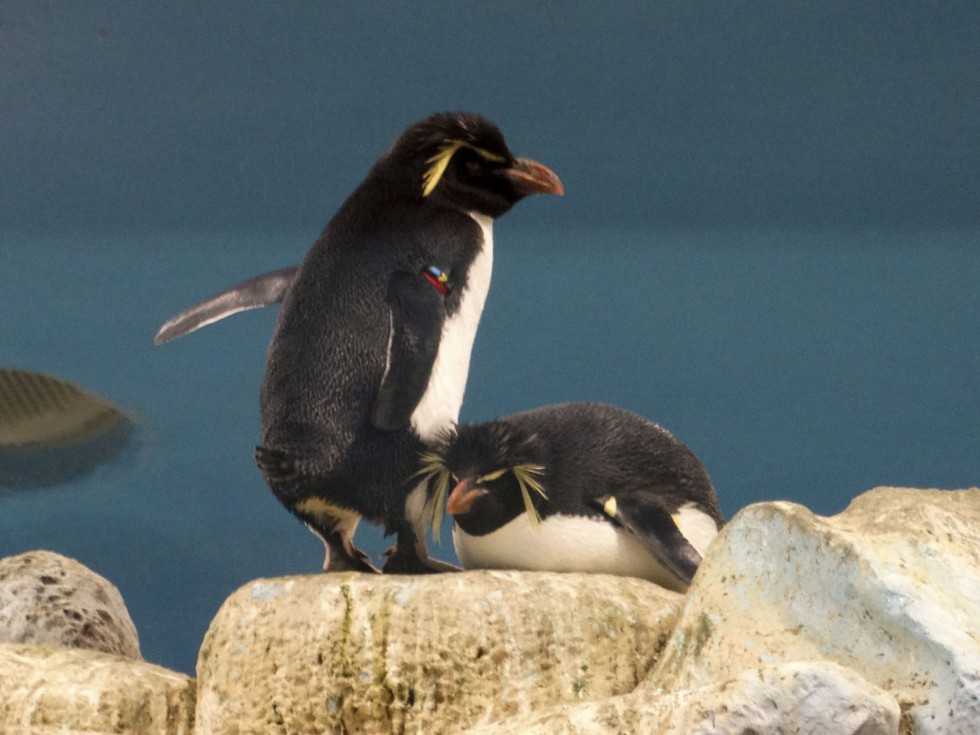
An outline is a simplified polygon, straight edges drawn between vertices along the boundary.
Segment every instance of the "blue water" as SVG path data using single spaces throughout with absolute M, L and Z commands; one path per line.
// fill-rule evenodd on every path
M 799 501 L 820 514 L 835 514 L 861 491 L 882 484 L 953 488 L 980 484 L 980 232 L 836 233 L 623 230 L 523 231 L 504 220 L 498 224 L 494 281 L 474 353 L 463 420 L 479 420 L 546 403 L 601 399 L 662 422 L 693 448 L 709 468 L 728 516 L 749 502 L 777 498 Z M 318 571 L 323 547 L 272 498 L 251 458 L 258 435 L 257 397 L 275 309 L 241 314 L 163 347 L 152 347 L 153 334 L 164 319 L 211 293 L 257 273 L 297 263 L 317 233 L 313 230 L 239 233 L 98 234 L 49 239 L 0 234 L 0 365 L 48 372 L 79 383 L 126 408 L 138 421 L 137 437 L 126 452 L 85 479 L 64 486 L 0 494 L 0 556 L 45 547 L 77 558 L 118 585 L 136 623 L 146 659 L 191 673 L 206 625 L 228 593 L 254 577 Z M 362 528 L 358 542 L 376 556 L 386 543 L 375 530 Z M 434 554 L 453 560 L 451 543 L 444 541 Z

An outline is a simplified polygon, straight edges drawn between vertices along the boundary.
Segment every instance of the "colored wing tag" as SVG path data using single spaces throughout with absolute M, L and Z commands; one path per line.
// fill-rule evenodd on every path
M 428 280 L 440 295 L 446 296 L 448 291 L 448 275 L 436 266 L 429 266 L 424 270 L 422 275 Z

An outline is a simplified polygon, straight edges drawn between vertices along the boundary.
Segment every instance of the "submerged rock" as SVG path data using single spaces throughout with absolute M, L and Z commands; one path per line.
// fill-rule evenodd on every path
M 112 404 L 72 383 L 47 375 L 23 370 L 0 368 L 0 487 L 28 487 L 50 485 L 74 479 L 87 473 L 117 453 L 127 442 L 132 433 L 132 423 L 124 413 Z
M 456 733 L 471 725 L 498 720 L 558 703 L 601 698 L 631 691 L 651 667 L 676 618 L 683 597 L 642 580 L 600 575 L 481 571 L 420 577 L 335 574 L 260 580 L 244 586 L 228 599 L 212 623 L 199 655 L 197 727 L 200 734 L 291 733 Z
M 137 633 L 120 593 L 110 582 L 76 561 L 49 551 L 34 551 L 0 559 L 0 642 L 23 643 L 89 649 L 136 659 L 141 659 Z

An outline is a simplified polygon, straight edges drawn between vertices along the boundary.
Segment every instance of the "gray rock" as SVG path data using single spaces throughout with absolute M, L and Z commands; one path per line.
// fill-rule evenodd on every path
M 642 687 L 654 693 L 692 690 L 730 680 L 745 672 L 774 663 L 825 660 L 847 667 L 871 683 L 893 695 L 902 706 L 901 732 L 923 734 L 977 733 L 980 721 L 980 490 L 950 491 L 880 488 L 858 496 L 844 512 L 831 518 L 818 517 L 801 506 L 782 502 L 758 504 L 740 511 L 712 544 L 690 588 L 682 615 L 659 663 Z
M 872 685 L 850 670 L 829 662 L 802 662 L 772 665 L 746 671 L 731 680 L 693 690 L 658 692 L 647 689 L 597 702 L 563 705 L 535 715 L 467 730 L 465 735 L 617 735 L 624 733 L 655 733 L 659 735 L 729 735 L 754 733 L 806 735 L 893 735 L 898 732 L 899 706 L 894 697 Z
M 0 642 L 24 643 L 90 649 L 136 659 L 141 658 L 136 630 L 120 593 L 111 583 L 75 560 L 47 551 L 34 551 L 0 559 Z

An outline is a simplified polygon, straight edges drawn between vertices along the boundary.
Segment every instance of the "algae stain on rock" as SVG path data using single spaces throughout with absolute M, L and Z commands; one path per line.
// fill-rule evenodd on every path
M 694 656 L 699 656 L 704 646 L 711 638 L 714 628 L 709 617 L 703 611 L 700 615 L 692 636 L 693 642 L 693 650 L 692 652 Z
M 653 670 L 653 675 L 659 686 L 665 686 L 680 669 L 687 658 L 700 656 L 702 650 L 711 638 L 714 631 L 714 626 L 709 617 L 702 612 L 694 625 L 676 628 L 672 636 L 667 640 L 665 645 L 660 645 Z
M 589 687 L 588 684 L 588 664 L 582 664 L 579 668 L 579 676 L 572 681 L 572 692 L 576 699 L 581 699 L 587 696 Z
M 345 676 L 353 676 L 353 669 L 349 649 L 352 637 L 353 621 L 353 600 L 349 583 L 344 583 L 339 586 L 344 600 L 344 610 L 341 629 L 341 636 L 338 645 L 338 657 L 341 670 Z

